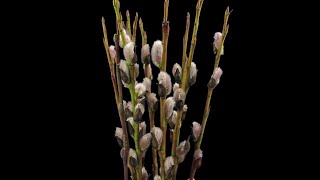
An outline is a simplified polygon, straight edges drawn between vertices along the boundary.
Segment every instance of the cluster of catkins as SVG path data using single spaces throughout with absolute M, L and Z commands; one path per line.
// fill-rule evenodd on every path
M 129 134 L 133 139 L 134 133 L 133 125 L 135 120 L 139 125 L 139 142 L 143 160 L 150 144 L 156 149 L 159 150 L 163 139 L 163 131 L 158 127 L 153 127 L 148 134 L 146 122 L 142 121 L 142 117 L 145 112 L 145 102 L 147 102 L 149 107 L 149 111 L 155 112 L 158 108 L 158 100 L 156 94 L 151 91 L 152 72 L 148 72 L 151 74 L 151 79 L 145 77 L 142 82 L 135 82 L 134 90 L 137 98 L 135 107 L 133 107 L 130 101 L 123 101 L 123 107 L 126 121 L 127 121 Z M 165 101 L 165 117 L 170 128 L 170 136 L 172 142 L 172 134 L 176 123 L 177 115 L 177 110 L 183 110 L 182 119 L 184 121 L 188 107 L 185 105 L 186 93 L 178 86 L 182 79 L 182 68 L 177 62 L 172 69 L 172 75 L 174 78 L 175 82 L 172 86 L 171 76 L 166 72 L 160 71 L 157 78 L 158 82 L 158 96 L 163 98 L 167 97 Z M 120 59 L 120 73 L 123 86 L 127 88 L 132 78 L 130 75 L 134 74 L 136 79 L 139 75 L 139 67 L 137 54 L 135 52 L 135 44 L 131 40 L 129 36 L 123 28 L 124 40 L 122 36 L 119 36 L 119 44 L 122 49 L 125 60 Z M 162 60 L 163 46 L 161 41 L 158 40 L 153 43 L 151 50 L 149 44 L 145 44 L 141 49 L 141 61 L 143 64 L 143 69 L 146 70 L 152 71 L 151 65 L 151 61 L 155 66 L 159 68 Z M 176 150 L 176 155 L 178 159 L 178 163 L 181 163 L 190 149 L 189 138 L 180 143 Z M 214 71 L 208 84 L 208 88 L 213 88 L 218 84 L 223 71 L 218 66 Z M 192 61 L 190 68 L 190 75 L 187 83 L 188 87 L 192 86 L 196 81 L 198 71 L 196 64 Z M 170 177 L 172 173 L 174 162 L 174 158 L 171 156 L 166 157 L 164 165 L 166 177 Z M 138 163 L 137 155 L 135 150 L 130 148 L 128 156 L 129 166 L 136 167 Z M 193 122 L 192 133 L 192 138 L 195 143 L 198 139 L 201 132 L 201 126 L 198 122 Z M 123 147 L 124 133 L 122 128 L 116 127 L 115 136 L 120 146 Z M 214 49 L 217 50 L 220 45 L 222 34 L 218 32 L 214 36 Z M 109 49 L 111 59 L 115 62 L 116 54 L 115 46 L 110 46 Z M 194 154 L 194 158 L 199 161 L 201 165 L 202 152 L 199 148 Z M 141 178 L 144 180 L 148 179 L 148 171 L 143 166 Z M 135 72 L 130 74 L 129 70 L 129 65 L 133 65 Z M 154 179 L 159 180 L 161 179 L 159 175 L 155 175 Z M 172 93 L 173 91 L 173 96 L 166 97 Z M 123 148 L 121 153 L 123 157 L 124 152 Z

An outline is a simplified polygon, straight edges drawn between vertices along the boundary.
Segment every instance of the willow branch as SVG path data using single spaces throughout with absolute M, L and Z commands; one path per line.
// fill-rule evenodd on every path
M 196 15 L 194 23 L 192 38 L 190 48 L 188 59 L 186 62 L 186 66 L 182 67 L 184 68 L 183 72 L 183 76 L 181 86 L 184 91 L 186 91 L 188 83 L 190 71 L 191 62 L 193 61 L 193 57 L 195 48 L 196 47 L 197 35 L 199 23 L 200 13 L 201 13 L 202 5 L 204 0 L 198 0 L 196 8 Z
M 168 40 L 170 28 L 168 18 L 168 14 L 169 0 L 165 0 L 164 3 L 164 15 L 162 27 L 162 39 L 163 47 L 162 62 L 160 68 L 161 71 L 166 71 L 167 58 L 167 54 Z
M 135 45 L 136 41 L 136 33 L 138 21 L 138 13 L 136 13 L 135 19 L 133 25 L 133 33 L 132 40 L 134 43 Z
M 130 37 L 131 38 L 132 38 L 131 33 L 131 29 L 130 14 L 128 9 L 126 12 L 126 19 L 127 17 L 126 25 L 127 33 Z
M 161 129 L 163 132 L 162 144 L 161 144 L 159 152 L 160 163 L 161 169 L 160 174 L 162 179 L 164 180 L 165 176 L 164 168 L 164 164 L 166 156 L 166 139 L 167 125 L 165 115 L 165 97 L 160 97 L 160 125 Z
M 183 38 L 183 47 L 182 62 L 182 69 L 185 65 L 186 58 L 186 54 L 187 48 L 188 40 L 190 25 L 190 14 L 188 11 L 186 19 L 186 25 L 185 34 Z
M 210 112 L 210 103 L 212 95 L 213 89 L 208 87 L 208 92 L 205 107 L 204 111 L 203 116 L 201 127 L 201 133 L 198 140 L 195 144 L 195 151 L 201 148 L 201 145 L 205 130 L 206 125 Z M 222 38 L 218 51 L 216 55 L 214 69 L 213 71 L 218 67 L 225 39 L 227 35 L 229 27 L 228 23 L 228 19 L 231 12 L 230 13 L 229 8 L 228 6 L 225 12 L 223 28 L 222 33 Z M 192 166 L 189 179 L 193 179 L 195 175 L 196 171 L 196 167 L 194 166 L 195 160 L 195 158 L 193 158 Z
M 147 40 L 146 31 L 144 31 L 143 22 L 141 18 L 139 20 L 139 24 L 142 40 L 142 48 L 146 43 L 147 45 Z
M 103 32 L 104 36 L 103 41 L 107 56 L 109 67 L 111 75 L 111 78 L 113 86 L 115 96 L 116 104 L 120 103 L 119 102 L 119 96 L 117 86 L 115 75 L 114 65 L 114 61 L 111 58 L 109 48 L 107 33 L 107 30 L 105 24 L 105 20 L 103 16 L 102 18 L 102 22 Z

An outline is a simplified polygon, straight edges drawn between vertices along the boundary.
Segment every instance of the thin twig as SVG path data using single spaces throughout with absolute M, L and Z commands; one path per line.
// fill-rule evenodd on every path
M 121 84 L 120 80 L 119 79 L 120 77 L 118 65 L 116 69 L 117 75 L 117 79 L 118 81 L 116 82 L 114 66 L 114 61 L 111 59 L 109 49 L 107 34 L 107 30 L 105 24 L 105 20 L 103 16 L 102 18 L 102 23 L 104 38 L 103 38 L 106 51 L 108 59 L 109 67 L 110 69 L 112 82 L 114 90 L 117 107 L 120 119 L 121 125 L 123 129 L 124 135 L 123 144 L 125 152 L 125 153 L 122 159 L 123 159 L 123 166 L 124 180 L 128 180 L 128 173 L 127 160 L 129 149 L 128 137 L 127 128 L 124 118 L 124 113 L 123 106 L 122 101 L 123 103 L 122 91 L 122 87 L 117 87 L 117 85 Z M 116 59 L 118 60 L 119 58 L 117 55 Z M 118 45 L 116 48 L 118 49 Z
M 136 33 L 138 21 L 138 13 L 136 13 L 135 19 L 133 25 L 133 33 L 132 40 L 134 43 L 135 45 L 136 41 Z
M 111 58 L 109 48 L 107 33 L 107 30 L 105 24 L 105 20 L 103 16 L 102 18 L 102 22 L 103 32 L 104 36 L 103 41 L 107 56 L 109 67 L 111 75 L 111 78 L 113 86 L 115 96 L 116 104 L 120 103 L 119 102 L 119 96 L 117 88 L 116 79 L 115 77 L 114 62 Z
M 160 175 L 161 173 L 161 179 L 163 180 L 165 179 L 165 175 L 164 168 L 165 170 L 164 164 L 166 156 L 166 140 L 167 124 L 165 116 L 165 103 L 166 97 L 160 97 L 160 123 L 163 134 L 162 142 L 159 153 L 160 159 L 161 170 Z M 168 40 L 170 28 L 168 20 L 168 16 L 169 0 L 165 0 L 164 3 L 164 12 L 162 28 L 162 41 L 163 45 L 162 62 L 160 66 L 160 70 L 166 72 L 167 58 L 167 54 Z
M 186 57 L 187 46 L 188 44 L 188 40 L 190 25 L 190 14 L 188 11 L 186 19 L 186 25 L 185 34 L 183 38 L 183 47 L 182 62 L 182 69 L 185 65 Z
M 146 31 L 144 31 L 143 22 L 141 18 L 139 20 L 139 24 L 142 40 L 142 48 L 146 43 L 147 45 L 147 42 Z
M 166 101 L 165 97 L 160 97 L 160 123 L 161 129 L 163 132 L 163 134 L 162 143 L 159 151 L 161 171 L 160 172 L 162 180 L 164 180 L 165 176 L 164 168 L 164 164 L 166 156 L 166 139 L 167 125 L 165 115 L 165 101 Z
M 197 142 L 195 142 L 195 151 L 201 148 L 201 145 L 204 134 L 205 129 L 206 125 L 210 112 L 210 103 L 212 95 L 213 89 L 208 87 L 208 92 L 205 107 L 204 111 L 203 116 L 201 127 L 201 132 L 199 138 Z M 213 71 L 218 67 L 225 39 L 227 35 L 229 27 L 228 23 L 228 19 L 231 12 L 229 12 L 229 8 L 228 6 L 225 12 L 223 28 L 222 33 L 222 38 L 218 51 L 216 55 L 214 69 Z M 193 179 L 195 175 L 197 169 L 196 168 L 194 165 L 195 161 L 195 158 L 193 158 L 192 166 L 191 169 L 190 174 L 190 178 L 188 179 Z
M 192 38 L 190 48 L 188 59 L 188 61 L 186 61 L 186 65 L 187 64 L 184 68 L 183 72 L 183 76 L 181 85 L 182 89 L 186 91 L 188 85 L 189 79 L 190 69 L 191 63 L 193 60 L 194 51 L 196 46 L 197 36 L 198 28 L 199 24 L 199 20 L 202 7 L 203 1 L 205 0 L 198 0 L 196 8 L 196 15 L 194 23 Z
M 177 115 L 177 119 L 174 130 L 173 136 L 172 147 L 171 154 L 174 158 L 174 168 L 172 180 L 175 180 L 176 178 L 178 166 L 178 157 L 176 155 L 176 148 L 178 145 L 179 144 L 180 132 L 181 121 L 183 110 L 181 109 L 182 110 L 178 110 Z
M 132 38 L 131 31 L 131 26 L 130 17 L 130 13 L 128 9 L 126 12 L 126 15 L 127 19 L 126 24 L 127 33 L 130 37 L 131 38 Z
M 162 59 L 162 63 L 160 67 L 161 72 L 162 71 L 166 71 L 167 57 L 167 53 L 168 41 L 170 28 L 168 18 L 168 14 L 169 0 L 165 0 L 164 3 L 164 17 L 162 27 L 162 36 L 163 50 Z
M 127 180 L 128 180 L 128 168 L 127 163 L 130 146 L 129 143 L 129 139 L 126 121 L 125 120 L 125 116 L 123 106 L 123 100 L 122 85 L 120 75 L 120 70 L 119 66 L 120 62 L 120 56 L 119 37 L 119 32 L 117 28 L 116 41 L 116 64 L 117 62 L 116 68 L 117 86 L 118 86 L 119 98 L 118 108 L 120 119 L 124 134 L 125 134 L 123 142 L 124 148 L 125 150 L 125 154 L 123 158 L 124 174 L 124 179 Z M 130 168 L 131 174 L 132 172 Z
M 117 28 L 120 33 L 120 35 L 122 39 L 123 44 L 125 45 L 127 43 L 126 40 L 125 35 L 123 29 L 123 25 L 122 16 L 120 12 L 119 3 L 119 1 L 117 0 L 113 0 L 113 4 L 116 16 L 117 22 Z

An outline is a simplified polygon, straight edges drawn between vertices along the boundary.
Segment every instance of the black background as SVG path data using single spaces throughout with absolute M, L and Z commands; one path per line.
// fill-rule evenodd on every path
M 45 154 L 43 162 L 51 165 L 44 167 L 47 176 L 95 179 L 114 179 L 122 179 L 122 163 L 119 153 L 120 149 L 114 137 L 115 128 L 120 127 L 105 50 L 102 41 L 101 17 L 105 16 L 109 40 L 109 46 L 113 44 L 112 37 L 115 32 L 115 16 L 111 0 L 107 1 L 84 3 L 80 7 L 76 5 L 66 8 L 69 15 L 64 17 L 49 28 L 61 36 L 52 50 L 60 52 L 54 61 L 58 67 L 54 76 L 49 83 L 51 106 L 44 108 L 47 113 L 43 117 L 46 121 L 44 131 L 51 130 L 49 138 L 43 140 L 48 146 L 44 146 Z M 270 122 L 267 113 L 261 113 L 263 97 L 260 90 L 261 79 L 254 77 L 261 65 L 252 55 L 255 44 L 247 46 L 248 36 L 244 6 L 240 1 L 212 1 L 206 0 L 203 5 L 201 14 L 194 60 L 199 70 L 196 84 L 192 86 L 188 94 L 187 103 L 189 107 L 187 117 L 182 126 L 180 141 L 184 140 L 190 135 L 191 125 L 193 121 L 201 122 L 207 91 L 207 83 L 212 73 L 214 64 L 214 56 L 212 50 L 213 34 L 222 30 L 224 11 L 228 5 L 233 11 L 229 19 L 230 28 L 225 44 L 225 53 L 222 57 L 220 63 L 223 73 L 220 84 L 214 91 L 211 103 L 211 113 L 209 117 L 202 145 L 204 155 L 202 167 L 197 171 L 196 179 L 224 179 L 238 177 L 253 178 L 269 176 L 271 172 L 277 172 L 281 162 L 271 167 L 266 165 L 272 160 L 278 146 L 270 146 L 275 129 L 267 130 Z M 170 31 L 169 39 L 167 71 L 170 72 L 174 63 L 181 63 L 182 45 L 182 39 L 184 34 L 186 13 L 190 11 L 191 19 L 189 42 L 190 44 L 195 14 L 196 0 L 185 0 L 183 1 L 170 1 L 169 11 Z M 133 24 L 134 14 L 138 12 L 144 23 L 144 28 L 147 32 L 149 45 L 152 45 L 155 40 L 162 39 L 161 30 L 163 11 L 163 0 L 121 0 L 121 12 L 125 18 L 125 10 L 129 10 L 131 14 L 131 24 Z M 178 179 L 187 179 L 189 174 L 193 151 L 193 145 L 184 163 L 179 166 Z M 140 57 L 141 38 L 139 29 L 137 32 L 138 57 Z M 150 152 L 146 164 L 147 171 L 151 174 L 151 156 Z M 156 78 L 159 70 L 153 65 L 153 83 L 157 83 Z M 124 88 L 126 101 L 129 97 L 129 93 Z M 142 72 L 137 80 L 142 81 Z M 147 125 L 149 124 L 146 115 L 144 115 Z M 153 91 L 158 90 L 153 86 Z

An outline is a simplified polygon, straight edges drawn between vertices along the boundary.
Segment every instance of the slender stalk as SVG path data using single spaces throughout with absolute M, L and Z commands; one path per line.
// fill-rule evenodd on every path
M 171 179 L 175 180 L 176 178 L 177 171 L 178 167 L 178 163 L 176 155 L 176 147 L 177 147 L 179 143 L 180 133 L 180 129 L 182 116 L 183 110 L 178 110 L 177 115 L 177 119 L 173 134 L 173 138 L 172 145 L 171 154 L 174 158 L 174 169 L 173 178 Z M 182 67 L 184 67 L 185 66 L 186 54 L 187 49 L 188 37 L 190 26 L 190 14 L 188 11 L 186 19 L 186 27 L 185 34 L 183 40 L 183 46 L 182 63 Z
M 146 31 L 144 31 L 143 22 L 141 18 L 139 20 L 139 24 L 142 40 L 142 45 L 143 47 L 146 43 L 147 45 L 147 40 Z
M 190 25 L 190 14 L 188 11 L 186 19 L 186 27 L 185 34 L 183 38 L 183 47 L 182 62 L 182 69 L 185 65 L 186 58 L 186 54 L 187 48 L 188 40 Z
M 130 14 L 128 9 L 126 12 L 126 15 L 127 19 L 126 24 L 127 33 L 132 39 L 131 33 L 131 29 Z
M 208 88 L 208 90 L 206 102 L 205 106 L 204 113 L 201 126 L 202 127 L 201 129 L 201 133 L 199 137 L 199 140 L 196 142 L 195 149 L 200 149 L 201 144 L 203 137 L 207 121 L 210 111 L 210 103 L 212 95 L 213 90 L 212 88 Z
M 221 52 L 223 48 L 224 42 L 227 35 L 229 29 L 228 20 L 229 17 L 232 11 L 229 11 L 229 7 L 228 6 L 225 12 L 224 21 L 222 33 L 222 38 L 219 49 L 218 50 L 215 60 L 215 62 L 214 69 L 218 67 L 219 63 L 220 62 Z
M 122 16 L 120 12 L 119 1 L 120 0 L 113 0 L 113 4 L 116 16 L 117 22 L 117 28 L 120 33 L 121 39 L 122 37 L 123 44 L 126 44 L 126 40 L 125 35 L 123 29 L 123 25 Z
M 182 110 L 178 110 L 177 115 L 177 119 L 174 130 L 173 136 L 172 147 L 171 154 L 174 158 L 174 168 L 172 180 L 175 180 L 176 178 L 178 166 L 178 159 L 176 155 L 176 147 L 178 146 L 179 142 L 180 134 L 180 130 L 182 114 L 183 110 L 181 109 Z
M 190 177 L 189 179 L 193 180 L 195 176 L 197 168 L 196 170 L 195 165 L 195 161 L 193 157 L 192 168 L 191 166 Z
M 160 173 L 162 180 L 164 180 L 165 176 L 164 168 L 164 164 L 166 156 L 166 139 L 167 125 L 165 115 L 165 97 L 160 97 L 160 125 L 163 132 L 163 135 L 162 142 L 159 153 L 160 161 L 161 170 Z
M 116 104 L 120 103 L 119 102 L 119 97 L 117 87 L 115 75 L 114 65 L 114 61 L 111 58 L 109 50 L 109 46 L 108 42 L 107 31 L 105 24 L 105 20 L 103 16 L 102 18 L 102 22 L 103 32 L 104 36 L 103 41 L 107 56 L 109 67 L 111 75 L 111 78 L 113 86 L 115 96 Z
M 134 43 L 135 45 L 136 41 L 136 33 L 138 21 L 138 13 L 136 13 L 135 19 L 133 25 L 133 31 L 132 40 Z
M 158 175 L 158 168 L 157 153 L 157 149 L 153 147 L 152 148 L 153 167 L 153 176 Z M 150 128 L 150 132 L 151 130 L 155 125 L 154 122 L 154 118 L 155 114 L 150 108 L 149 106 L 149 112 Z
M 119 37 L 119 32 L 117 32 L 116 39 L 116 47 L 117 55 L 116 60 L 117 64 L 116 67 L 117 81 L 119 96 L 119 102 L 118 109 L 122 127 L 125 135 L 125 137 L 123 141 L 123 143 L 125 151 L 125 155 L 123 158 L 123 163 L 126 163 L 127 161 L 130 147 L 129 143 L 129 139 L 126 121 L 125 120 L 125 116 L 123 106 L 123 100 L 122 85 L 120 75 L 120 70 L 119 66 L 120 62 L 120 56 Z M 128 168 L 127 164 L 123 164 L 125 165 L 124 169 L 125 177 L 124 179 L 128 180 Z
M 195 144 L 195 151 L 201 148 L 201 145 L 204 134 L 205 129 L 208 117 L 209 117 L 210 109 L 210 103 L 212 95 L 213 89 L 214 88 L 208 88 L 208 92 L 206 102 L 204 111 L 203 116 L 201 127 L 201 133 L 198 140 Z M 229 15 L 232 13 L 229 11 L 229 7 L 227 7 L 226 11 L 225 11 L 223 28 L 222 33 L 222 38 L 218 51 L 216 55 L 214 68 L 213 72 L 219 65 L 219 63 L 225 39 L 227 35 L 229 27 L 228 22 Z M 193 160 L 192 165 L 190 173 L 190 177 L 189 179 L 193 180 L 194 177 L 197 169 L 196 168 L 194 165 L 195 161 L 194 157 Z
M 117 82 L 116 82 L 114 66 L 114 61 L 111 59 L 109 49 L 107 34 L 107 30 L 105 24 L 105 20 L 102 16 L 102 24 L 104 36 L 104 44 L 106 51 L 108 59 L 109 66 L 111 74 L 112 80 L 117 106 L 118 111 L 122 128 L 125 135 L 123 141 L 123 145 L 125 152 L 125 153 L 122 159 L 123 159 L 123 166 L 124 180 L 128 180 L 128 174 L 127 159 L 129 150 L 128 135 L 127 127 L 125 121 L 125 117 L 123 107 L 123 100 L 122 89 L 121 85 L 119 69 L 118 64 L 116 67 L 117 78 Z M 118 38 L 115 38 L 118 40 L 116 40 L 117 48 L 116 46 L 117 54 L 116 61 L 119 62 L 119 51 Z M 117 36 L 118 37 L 118 33 Z
M 134 118 L 134 125 L 133 123 L 134 133 L 134 137 L 135 149 L 137 154 L 138 162 L 136 169 L 137 180 L 141 180 L 142 168 L 142 154 L 139 143 L 139 124 Z M 136 105 L 136 96 L 134 86 L 135 88 L 135 73 L 134 66 L 133 64 L 129 64 L 129 71 L 131 80 L 129 85 L 129 89 L 131 97 L 131 101 L 134 115 L 132 116 L 135 117 L 135 113 L 134 109 Z
M 161 172 L 160 171 L 161 179 L 163 180 L 165 179 L 164 164 L 166 156 L 166 140 L 167 124 L 165 116 L 165 103 L 166 97 L 160 97 L 160 125 L 163 132 L 163 137 L 162 142 L 159 153 Z M 165 0 L 164 3 L 164 12 L 162 28 L 162 40 L 163 46 L 162 61 L 160 66 L 160 70 L 166 72 L 167 56 L 168 39 L 169 35 L 170 28 L 168 20 L 168 14 L 169 0 Z
M 162 63 L 160 67 L 161 72 L 162 71 L 166 71 L 167 58 L 167 54 L 168 40 L 170 28 L 168 18 L 168 14 L 169 0 L 165 0 L 164 3 L 164 15 L 162 27 L 162 36 L 163 50 L 162 59 Z
M 153 166 L 152 173 L 153 171 L 153 176 L 158 175 L 158 168 L 157 153 L 157 149 L 153 147 L 152 148 L 152 154 L 153 162 Z M 142 40 L 142 48 L 146 43 L 147 45 L 147 40 L 146 31 L 144 31 L 143 24 L 143 22 L 141 18 L 139 20 L 139 24 Z M 150 106 L 148 103 L 148 108 L 150 124 L 150 131 L 155 126 L 154 121 L 155 111 L 154 113 Z M 151 75 L 151 70 L 149 64 L 145 64 L 145 69 L 144 74 L 145 72 L 145 77 L 149 78 L 151 81 L 152 73 Z M 148 93 L 147 96 L 149 95 Z
M 202 7 L 203 1 L 205 0 L 198 0 L 196 8 L 196 15 L 194 23 L 192 38 L 190 48 L 189 54 L 188 58 L 186 62 L 188 62 L 185 64 L 187 64 L 184 68 L 183 72 L 183 76 L 181 86 L 183 90 L 186 90 L 188 83 L 189 78 L 190 70 L 191 63 L 193 60 L 194 51 L 196 46 L 197 34 L 199 24 L 199 20 Z
M 186 93 L 188 89 L 189 76 L 191 63 L 193 59 L 193 56 L 196 44 L 196 40 L 199 23 L 199 21 L 203 0 L 198 0 L 197 6 L 196 9 L 196 15 L 194 24 L 192 37 L 190 50 L 189 53 L 189 57 L 186 56 L 187 45 L 188 41 L 188 37 L 190 22 L 190 14 L 188 13 L 187 15 L 186 30 L 184 38 L 183 49 L 182 63 L 183 69 L 181 86 L 180 86 Z M 179 110 L 177 116 L 177 122 L 176 122 L 173 140 L 172 148 L 171 152 L 174 157 L 175 162 L 173 176 L 173 180 L 175 180 L 178 168 L 178 165 L 177 158 L 175 155 L 177 145 L 178 146 L 180 134 L 180 127 L 182 116 L 182 110 Z
M 200 136 L 198 140 L 195 144 L 195 151 L 199 149 L 201 149 L 200 148 L 204 133 L 207 121 L 210 111 L 210 103 L 212 95 L 213 89 L 214 88 L 208 88 L 208 90 L 206 102 L 205 106 L 204 113 L 201 126 L 201 132 Z M 194 179 L 195 173 L 196 173 L 196 169 L 194 165 L 195 161 L 194 157 L 193 159 L 192 166 L 191 168 L 190 177 L 189 179 Z

